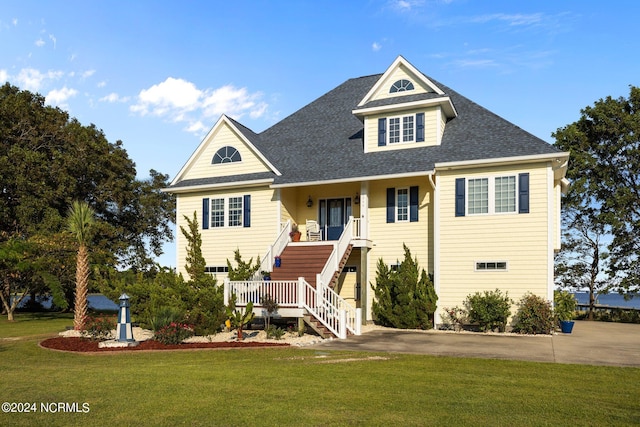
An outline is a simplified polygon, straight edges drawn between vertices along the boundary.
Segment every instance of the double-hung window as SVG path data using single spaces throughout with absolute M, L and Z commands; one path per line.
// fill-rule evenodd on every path
M 474 178 L 456 178 L 455 193 L 456 204 L 455 215 L 459 216 L 483 214 L 529 213 L 529 173 L 522 173 L 518 175 L 497 176 Z
M 220 197 L 216 198 L 203 198 L 202 221 L 202 229 L 232 227 L 250 227 L 251 217 L 251 195 L 245 195 L 243 196 L 235 196 L 224 198 Z
M 211 199 L 211 227 L 224 227 L 225 211 L 225 199 L 221 198 L 217 198 L 215 199 Z
M 229 200 L 229 227 L 235 227 L 242 226 L 242 197 L 230 197 Z
M 420 142 L 424 142 L 425 138 L 424 132 L 425 124 L 425 113 L 418 113 L 409 115 L 386 118 L 380 118 L 378 121 L 378 145 L 383 146 L 390 144 Z
M 387 209 L 386 216 L 387 218 L 386 223 L 405 222 L 417 222 L 419 219 L 419 186 L 413 186 L 408 188 L 387 188 Z
M 514 176 L 495 177 L 495 212 L 499 213 L 516 212 L 516 177 Z
M 405 222 L 409 220 L 409 192 L 408 188 L 397 189 L 396 206 L 396 220 L 399 222 Z

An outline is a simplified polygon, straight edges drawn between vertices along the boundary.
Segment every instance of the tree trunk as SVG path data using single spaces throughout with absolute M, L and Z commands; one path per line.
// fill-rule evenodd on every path
M 74 330 L 83 330 L 87 311 L 87 293 L 89 273 L 88 256 L 88 251 L 86 245 L 80 245 L 77 255 L 76 278 L 76 286 L 74 310 Z

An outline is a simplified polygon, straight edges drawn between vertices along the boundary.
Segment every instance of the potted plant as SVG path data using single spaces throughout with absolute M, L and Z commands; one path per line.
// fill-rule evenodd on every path
M 267 271 L 261 271 L 261 275 L 263 276 L 263 280 L 266 281 L 270 281 L 271 279 L 271 273 Z
M 574 325 L 573 319 L 577 304 L 577 302 L 573 294 L 566 291 L 554 291 L 554 310 L 557 318 L 560 324 L 561 331 L 564 333 L 571 333 Z
M 291 232 L 289 234 L 293 242 L 298 242 L 300 241 L 301 233 L 298 228 L 298 226 L 295 222 L 294 224 L 292 224 Z

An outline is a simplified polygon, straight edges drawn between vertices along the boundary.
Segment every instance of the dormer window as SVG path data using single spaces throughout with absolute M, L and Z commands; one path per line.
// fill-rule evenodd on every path
M 236 162 L 241 162 L 241 156 L 237 149 L 230 146 L 226 146 L 219 149 L 215 154 L 212 160 L 212 164 L 216 164 Z
M 403 79 L 396 81 L 391 87 L 389 93 L 403 92 L 406 91 L 414 90 L 414 86 L 412 82 L 408 80 L 404 79 Z

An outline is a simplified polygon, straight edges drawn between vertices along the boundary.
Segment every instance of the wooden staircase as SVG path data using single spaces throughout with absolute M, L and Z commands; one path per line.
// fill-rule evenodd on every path
M 289 244 L 280 256 L 281 260 L 281 267 L 274 267 L 271 276 L 271 280 L 296 280 L 300 277 L 304 277 L 307 282 L 315 288 L 316 286 L 316 275 L 322 271 L 333 249 L 333 245 L 293 245 Z
M 300 277 L 304 277 L 307 282 L 316 289 L 316 283 L 317 275 L 321 273 L 333 250 L 333 245 L 313 244 L 315 245 L 288 245 L 280 256 L 281 260 L 281 266 L 273 269 L 271 276 L 271 280 L 296 280 Z M 319 321 L 313 316 L 307 314 L 302 317 L 306 324 L 323 338 L 332 338 L 336 336 Z M 349 245 L 339 264 L 338 270 L 334 272 L 329 287 L 334 288 L 345 265 L 352 251 L 353 246 Z

